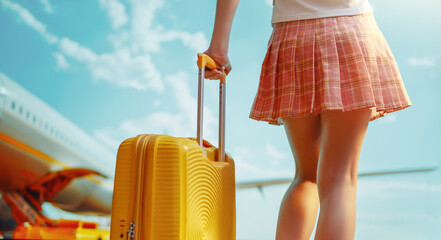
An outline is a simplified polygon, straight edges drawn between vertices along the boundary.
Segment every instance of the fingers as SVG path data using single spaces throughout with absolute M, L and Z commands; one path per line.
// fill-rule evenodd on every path
M 231 72 L 232 68 L 228 57 L 226 52 L 220 51 L 213 51 L 212 49 L 208 49 L 208 50 L 204 52 L 206 54 L 212 58 L 215 62 L 219 64 L 223 68 L 214 69 L 210 69 L 206 68 L 205 73 L 205 78 L 213 80 L 221 79 L 224 73 L 223 72 L 227 75 Z
M 206 68 L 205 71 L 205 77 L 206 79 L 217 80 L 223 77 L 225 71 L 225 75 L 227 75 L 230 73 L 232 69 L 231 64 L 229 64 L 223 68 L 215 69 L 210 69 Z
M 225 71 L 225 75 L 228 75 L 230 71 L 231 73 L 232 68 L 231 64 L 228 62 L 229 63 L 225 66 L 221 68 L 216 69 L 212 69 L 206 68 L 205 71 L 205 77 L 206 79 L 217 80 L 223 77 Z
M 223 73 L 222 69 L 207 69 L 206 67 L 205 72 L 205 78 L 207 79 L 216 80 L 222 78 L 223 74 Z
M 229 61 L 228 63 L 225 67 L 224 65 L 224 69 L 227 76 L 231 71 L 232 69 L 232 67 L 230 63 Z

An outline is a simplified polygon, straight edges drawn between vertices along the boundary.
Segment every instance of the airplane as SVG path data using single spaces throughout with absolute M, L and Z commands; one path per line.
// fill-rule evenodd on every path
M 42 204 L 48 202 L 65 211 L 80 214 L 85 214 L 103 216 L 109 216 L 111 212 L 111 206 L 115 157 L 116 155 L 101 145 L 86 133 L 44 102 L 35 96 L 0 72 L 0 237 L 29 239 L 33 238 L 94 239 L 109 239 L 109 229 L 103 228 L 96 223 L 79 220 L 54 220 L 46 217 L 42 210 Z M 236 183 L 236 190 L 251 189 L 258 189 L 263 194 L 263 188 L 279 185 L 289 184 L 293 178 L 280 178 Z M 438 166 L 419 168 L 359 173 L 359 177 L 431 172 L 438 170 Z M 12 214 L 5 214 L 8 208 L 12 210 Z
M 54 221 L 47 218 L 41 213 L 41 205 L 45 202 L 51 202 L 61 209 L 71 212 L 85 214 L 110 215 L 111 207 L 115 155 L 100 145 L 91 137 L 52 108 L 0 72 L 0 193 L 4 201 L 11 207 L 14 218 L 24 232 L 23 224 L 29 222 L 33 226 L 59 226 L 51 230 L 76 228 L 84 230 L 96 229 L 97 234 L 103 239 L 102 232 L 97 228 L 96 224 L 77 221 Z

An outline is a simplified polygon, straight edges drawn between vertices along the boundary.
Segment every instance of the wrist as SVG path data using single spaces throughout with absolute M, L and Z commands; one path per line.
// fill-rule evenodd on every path
M 220 50 L 213 48 L 212 49 L 210 45 L 210 48 L 205 51 L 204 53 L 211 57 L 214 61 L 218 63 L 219 65 L 224 67 L 229 65 L 229 59 L 228 54 L 226 50 Z M 231 71 L 231 67 L 230 65 L 228 71 Z
M 217 58 L 225 57 L 228 56 L 228 46 L 223 46 L 215 45 L 211 44 L 207 50 L 206 53 L 210 56 Z
M 211 52 L 217 54 L 217 55 L 222 54 L 227 55 L 228 49 L 228 43 L 226 43 L 214 40 L 216 38 L 212 38 L 212 40 L 208 49 Z

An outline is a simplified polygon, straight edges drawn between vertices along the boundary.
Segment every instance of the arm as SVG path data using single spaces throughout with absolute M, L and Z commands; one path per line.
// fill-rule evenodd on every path
M 231 71 L 232 67 L 229 63 L 228 52 L 230 34 L 233 20 L 239 1 L 240 0 L 217 0 L 216 14 L 214 27 L 210 45 L 208 49 L 205 53 L 214 59 L 218 63 L 222 66 L 224 66 L 227 74 Z M 218 69 L 219 70 L 206 70 L 206 78 L 213 79 L 218 79 L 222 76 L 222 71 Z

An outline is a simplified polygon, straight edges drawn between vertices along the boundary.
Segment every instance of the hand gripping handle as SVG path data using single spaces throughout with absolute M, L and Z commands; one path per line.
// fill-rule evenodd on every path
M 203 144 L 203 114 L 204 88 L 205 68 L 214 69 L 223 68 L 206 54 L 197 54 L 198 58 L 199 75 L 198 94 L 198 106 L 197 129 L 197 141 L 202 148 Z M 220 85 L 219 96 L 220 94 L 219 106 L 219 161 L 224 162 L 225 160 L 225 103 L 226 101 L 225 96 L 226 96 L 225 89 L 226 85 L 225 81 L 226 77 L 225 71 L 220 81 Z

